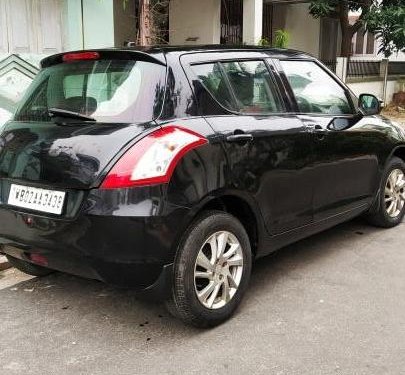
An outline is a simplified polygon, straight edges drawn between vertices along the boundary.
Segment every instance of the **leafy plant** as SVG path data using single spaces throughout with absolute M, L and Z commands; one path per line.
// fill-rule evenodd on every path
M 263 38 L 259 40 L 258 45 L 260 46 L 267 47 L 271 46 L 271 45 L 270 41 L 266 38 Z
M 401 51 L 405 52 L 405 1 L 393 1 L 388 5 L 382 6 L 382 4 L 376 3 L 373 5 L 365 20 L 365 27 L 370 31 L 376 34 L 380 41 L 379 53 L 383 53 L 387 58 L 394 53 L 397 53 Z
M 285 30 L 280 29 L 275 31 L 275 39 L 272 45 L 269 39 L 265 38 L 260 39 L 258 43 L 259 46 L 269 47 L 271 46 L 277 48 L 287 48 L 289 43 L 290 38 L 290 34 Z
M 340 56 L 345 57 L 349 57 L 351 53 L 351 42 L 355 33 L 360 30 L 363 25 L 363 19 L 368 12 L 374 0 L 314 0 L 310 2 L 309 10 L 311 15 L 316 18 L 322 18 L 326 17 L 339 19 L 342 35 Z M 358 20 L 354 24 L 350 24 L 349 17 L 350 12 L 360 12 L 361 14 Z
M 287 48 L 289 44 L 290 38 L 290 34 L 285 30 L 280 29 L 275 31 L 275 40 L 273 44 L 273 47 L 278 48 Z
M 328 17 L 338 19 L 340 23 L 342 34 L 342 42 L 340 55 L 344 57 L 349 57 L 351 53 L 351 42 L 354 35 L 357 32 L 363 27 L 371 32 L 374 32 L 381 40 L 380 52 L 384 53 L 388 57 L 394 52 L 400 51 L 404 49 L 405 37 L 405 0 L 312 0 L 309 7 L 310 13 L 313 17 L 318 18 Z M 357 12 L 361 14 L 354 24 L 351 24 L 349 18 L 350 12 Z

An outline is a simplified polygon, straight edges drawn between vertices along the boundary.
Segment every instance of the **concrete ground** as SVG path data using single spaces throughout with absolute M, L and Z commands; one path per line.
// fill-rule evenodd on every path
M 169 316 L 162 306 L 141 301 L 128 291 L 116 290 L 100 283 L 58 273 L 45 278 L 29 278 L 12 269 L 0 273 L 0 374 L 8 375 L 19 374 L 57 375 L 70 374 L 253 374 L 405 374 L 405 226 L 384 230 L 369 227 L 359 219 L 300 242 L 256 263 L 250 288 L 244 302 L 233 319 L 219 327 L 205 331 L 187 327 Z
M 405 111 L 399 111 L 397 107 L 391 105 L 382 111 L 382 114 L 386 117 L 396 122 L 405 127 Z

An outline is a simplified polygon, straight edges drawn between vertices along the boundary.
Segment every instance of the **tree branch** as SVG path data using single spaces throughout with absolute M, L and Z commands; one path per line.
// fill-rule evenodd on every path
M 362 8 L 362 12 L 358 19 L 356 21 L 351 27 L 350 25 L 350 33 L 353 35 L 360 30 L 363 25 L 363 19 L 369 11 L 371 6 L 373 2 L 373 0 L 364 0 L 359 3 L 360 4 Z
M 339 16 L 341 27 L 346 29 L 349 25 L 349 21 L 348 17 L 349 9 L 347 1 L 341 1 L 338 7 L 339 7 Z
M 363 25 L 362 20 L 360 18 L 349 28 L 351 29 L 349 29 L 352 36 L 360 30 Z

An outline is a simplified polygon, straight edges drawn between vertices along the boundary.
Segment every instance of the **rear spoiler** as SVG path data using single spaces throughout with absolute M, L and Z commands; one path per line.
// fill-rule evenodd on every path
M 85 52 L 96 53 L 100 56 L 98 59 L 103 60 L 137 60 L 154 63 L 159 65 L 166 66 L 166 60 L 165 55 L 161 52 L 151 54 L 139 50 L 113 49 L 96 49 L 92 50 L 85 50 L 66 52 L 57 54 L 47 57 L 40 62 L 41 68 L 45 68 L 49 67 L 53 65 L 59 64 L 64 62 L 64 56 L 68 54 L 80 54 Z

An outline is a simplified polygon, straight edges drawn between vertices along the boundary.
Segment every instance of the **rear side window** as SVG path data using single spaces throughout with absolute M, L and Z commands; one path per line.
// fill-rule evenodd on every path
M 166 68 L 160 65 L 142 61 L 124 60 L 100 60 L 98 61 L 82 61 L 55 65 L 42 70 L 36 78 L 27 93 L 15 116 L 15 121 L 50 121 L 47 109 L 56 108 L 75 112 L 92 117 L 101 122 L 109 122 L 126 123 L 151 121 L 159 115 L 164 97 Z
M 332 115 L 352 114 L 353 110 L 346 95 L 345 91 L 331 76 L 315 63 L 310 61 L 280 61 L 295 95 L 300 112 L 307 113 L 318 113 Z
M 206 64 L 193 65 L 192 70 L 206 89 L 222 106 L 231 111 L 249 114 L 269 114 L 283 111 L 283 107 L 272 78 L 264 62 L 262 61 L 235 61 L 233 62 L 221 62 Z

